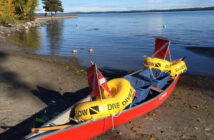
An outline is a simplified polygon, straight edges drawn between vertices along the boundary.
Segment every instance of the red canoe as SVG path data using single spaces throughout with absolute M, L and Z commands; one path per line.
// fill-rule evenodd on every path
M 74 125 L 61 130 L 51 131 L 52 132 L 36 133 L 31 133 L 24 138 L 29 139 L 43 139 L 47 140 L 52 139 L 61 139 L 66 140 L 75 139 L 89 139 L 95 137 L 108 131 L 119 126 L 135 119 L 153 110 L 162 104 L 168 97 L 172 92 L 178 82 L 179 76 L 177 76 L 173 79 L 169 80 L 167 86 L 163 90 L 162 92 L 157 92 L 155 88 L 153 90 L 159 94 L 153 97 L 148 100 L 146 100 L 140 104 L 137 105 L 131 108 L 125 110 L 118 115 L 119 116 L 104 118 L 99 120 L 86 122 L 80 124 L 76 124 Z M 42 126 L 43 127 L 50 126 L 50 124 L 60 125 L 68 122 L 70 118 L 71 111 L 74 106 L 72 106 L 62 113 Z M 139 73 L 144 70 L 140 70 L 130 75 L 132 75 L 138 73 Z

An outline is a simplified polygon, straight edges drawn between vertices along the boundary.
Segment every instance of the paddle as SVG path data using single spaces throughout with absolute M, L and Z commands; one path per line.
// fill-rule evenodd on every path
M 152 89 L 156 91 L 161 92 L 164 90 L 162 89 L 160 89 L 153 86 L 151 86 L 151 90 Z
M 71 124 L 67 125 L 55 126 L 54 126 L 39 128 L 33 128 L 32 127 L 31 132 L 36 133 L 40 132 L 41 131 L 46 131 L 59 130 L 64 129 L 73 125 Z

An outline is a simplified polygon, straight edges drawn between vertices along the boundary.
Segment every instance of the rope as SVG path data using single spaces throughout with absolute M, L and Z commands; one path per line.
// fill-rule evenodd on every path
M 150 72 L 151 76 L 152 74 L 153 79 L 157 80 L 155 79 L 159 78 L 160 74 L 161 74 L 161 71 L 157 77 L 154 76 L 152 69 L 149 68 Z
M 114 116 L 113 114 L 112 117 L 112 131 L 113 131 L 115 127 L 114 126 L 114 118 L 113 120 Z
M 118 114 L 112 115 L 112 131 L 113 131 L 115 127 L 114 124 L 114 117 L 119 117 L 122 112 L 122 109 Z M 129 109 L 132 107 L 130 103 Z M 134 98 L 134 97 L 133 95 L 132 102 Z

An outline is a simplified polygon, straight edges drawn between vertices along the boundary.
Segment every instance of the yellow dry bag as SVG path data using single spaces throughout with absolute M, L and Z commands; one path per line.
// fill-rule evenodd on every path
M 170 74 L 171 76 L 175 76 L 180 74 L 188 70 L 187 69 L 185 62 L 181 60 L 178 60 L 176 61 L 171 62 L 170 70 Z
M 144 60 L 144 64 L 147 68 L 151 68 L 159 70 L 165 72 L 169 71 L 170 66 L 170 62 L 169 62 L 166 60 L 161 59 L 157 58 L 154 58 L 148 57 Z

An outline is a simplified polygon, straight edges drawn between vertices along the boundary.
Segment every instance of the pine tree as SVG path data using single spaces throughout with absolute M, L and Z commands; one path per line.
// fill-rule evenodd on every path
M 52 17 L 53 12 L 55 12 L 55 16 L 57 12 L 63 12 L 64 10 L 62 6 L 62 2 L 59 0 L 42 0 L 43 4 L 44 4 L 43 8 L 44 8 L 46 12 L 50 12 Z

